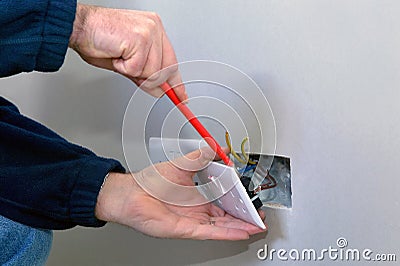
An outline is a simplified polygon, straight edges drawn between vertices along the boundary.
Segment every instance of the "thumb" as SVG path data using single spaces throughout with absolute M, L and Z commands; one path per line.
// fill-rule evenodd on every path
M 205 168 L 209 165 L 211 161 L 215 160 L 219 160 L 221 158 L 209 147 L 203 147 L 203 148 L 196 150 L 176 159 L 171 162 L 175 165 L 173 166 L 175 166 L 181 170 L 193 172 L 196 172 Z M 223 151 L 227 154 L 230 150 L 227 148 L 223 148 Z

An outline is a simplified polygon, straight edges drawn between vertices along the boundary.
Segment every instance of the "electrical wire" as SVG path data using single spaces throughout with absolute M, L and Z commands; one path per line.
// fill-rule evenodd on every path
M 269 174 L 269 170 L 266 177 L 265 178 L 267 181 L 268 179 L 267 183 L 261 185 L 257 187 L 254 191 L 255 193 L 259 193 L 260 191 L 269 189 L 273 188 L 277 186 L 277 181 Z
M 238 172 L 243 174 L 248 172 L 256 168 L 256 165 L 246 165 L 246 166 L 238 170 Z
M 253 165 L 257 163 L 249 159 L 249 157 L 245 151 L 245 150 L 244 146 L 247 141 L 248 141 L 248 137 L 245 137 L 242 142 L 241 144 L 241 148 L 242 154 L 245 159 L 245 162 L 246 160 L 249 164 L 253 164 Z
M 231 142 L 230 141 L 229 134 L 226 130 L 225 137 L 226 143 L 232 155 L 241 163 L 247 165 L 237 171 L 243 174 L 252 170 L 257 167 L 257 162 L 255 162 L 249 159 L 249 157 L 245 151 L 244 146 L 247 141 L 248 141 L 248 137 L 244 138 L 241 144 L 241 147 L 242 155 L 246 158 L 244 159 L 237 154 L 232 148 Z M 277 186 L 277 182 L 274 177 L 271 176 L 268 171 L 266 177 L 263 179 L 267 180 L 267 182 L 263 184 L 258 186 L 254 191 L 255 193 L 259 193 L 263 190 L 265 190 L 273 188 Z
M 225 136 L 226 144 L 227 144 L 229 149 L 231 153 L 239 162 L 243 164 L 247 164 L 247 161 L 243 160 L 233 149 L 231 144 L 228 131 L 226 131 Z

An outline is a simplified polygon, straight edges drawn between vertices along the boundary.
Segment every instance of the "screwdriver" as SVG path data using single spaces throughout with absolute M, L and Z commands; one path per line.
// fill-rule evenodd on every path
M 210 147 L 223 161 L 227 166 L 233 166 L 234 164 L 230 159 L 223 151 L 221 147 L 218 143 L 207 130 L 192 112 L 186 104 L 183 104 L 169 84 L 165 82 L 160 85 L 160 86 L 165 93 L 191 124 L 201 136 L 207 143 Z

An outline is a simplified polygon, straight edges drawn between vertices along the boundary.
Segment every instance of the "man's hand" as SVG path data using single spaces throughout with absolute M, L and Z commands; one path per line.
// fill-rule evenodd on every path
M 248 239 L 250 235 L 263 232 L 263 230 L 253 225 L 231 216 L 218 207 L 210 203 L 204 204 L 197 206 L 182 206 L 172 205 L 161 201 L 153 197 L 144 191 L 137 183 L 131 174 L 122 174 L 112 173 L 106 181 L 99 194 L 96 209 L 96 217 L 101 220 L 114 222 L 126 225 L 148 235 L 156 237 L 169 238 L 211 239 L 224 240 L 235 240 Z M 212 158 L 209 157 L 210 153 L 206 152 L 202 149 L 191 153 L 172 162 L 165 162 L 154 165 L 155 169 L 166 178 L 175 183 L 186 186 L 190 185 L 194 185 L 192 179 L 195 172 L 187 169 L 196 169 L 207 164 Z M 133 175 L 139 175 L 144 171 L 151 178 L 148 173 L 154 170 L 147 168 Z M 265 219 L 265 214 L 260 210 L 261 219 Z M 165 191 L 168 193 L 174 193 L 174 191 Z
M 86 62 L 95 66 L 117 72 L 129 78 L 139 86 L 148 78 L 150 79 L 140 88 L 154 96 L 159 97 L 164 93 L 158 86 L 167 80 L 172 87 L 182 83 L 178 68 L 175 53 L 163 27 L 161 20 L 157 14 L 150 12 L 114 9 L 78 4 L 77 10 L 72 33 L 69 44 Z M 174 90 L 182 101 L 187 100 L 187 96 L 183 84 L 174 88 Z M 161 72 L 157 71 L 169 67 Z

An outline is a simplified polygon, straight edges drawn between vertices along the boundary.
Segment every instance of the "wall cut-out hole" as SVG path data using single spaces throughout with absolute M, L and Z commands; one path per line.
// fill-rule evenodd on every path
M 274 208 L 283 208 L 288 209 L 292 207 L 291 171 L 290 162 L 290 158 L 276 155 L 254 154 L 248 154 L 249 158 L 252 162 L 256 162 L 256 164 L 250 164 L 244 165 L 234 159 L 234 162 L 237 170 L 241 176 L 241 180 L 251 198 L 258 194 L 263 206 Z

